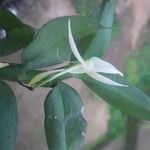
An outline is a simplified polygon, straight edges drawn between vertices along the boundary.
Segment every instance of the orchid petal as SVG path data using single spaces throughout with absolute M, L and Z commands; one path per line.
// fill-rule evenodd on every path
M 6 67 L 9 66 L 9 63 L 0 63 L 0 68 Z
M 50 74 L 51 74 L 51 71 L 49 71 L 47 72 L 41 73 L 35 76 L 28 84 L 30 86 L 34 85 L 36 83 L 44 78 Z
M 69 41 L 70 47 L 74 55 L 77 59 L 77 60 L 83 64 L 85 67 L 85 62 L 83 58 L 81 56 L 76 46 L 72 33 L 71 28 L 71 23 L 69 18 L 68 23 L 68 29 Z
M 120 84 L 114 81 L 113 81 L 110 79 L 106 77 L 105 77 L 102 75 L 98 73 L 94 72 L 95 73 L 88 73 L 89 76 L 94 79 L 103 83 L 116 86 L 129 87 L 126 85 Z
M 123 73 L 122 73 L 118 70 L 111 64 L 105 61 L 104 61 L 101 59 L 97 57 L 91 57 L 93 58 L 89 58 L 91 59 L 89 60 L 92 65 L 93 62 L 93 68 L 92 66 L 91 72 L 108 73 L 111 74 L 118 74 L 122 76 L 123 76 Z
M 65 70 L 63 69 L 59 69 L 57 70 L 49 71 L 41 73 L 35 76 L 28 84 L 30 86 L 32 86 L 36 83 L 43 79 L 49 75 L 53 73 L 59 72 Z

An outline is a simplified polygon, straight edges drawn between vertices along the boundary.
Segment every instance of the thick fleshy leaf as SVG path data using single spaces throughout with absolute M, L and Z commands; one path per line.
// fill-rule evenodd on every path
M 5 66 L 6 65 L 5 67 L 0 67 L 0 80 L 4 80 L 16 82 L 17 81 L 19 81 L 26 77 L 26 75 L 24 75 L 24 73 L 23 66 L 20 64 L 9 64 L 8 66 L 6 62 Z
M 43 26 L 42 26 L 32 42 L 23 50 L 22 59 L 23 63 L 25 64 L 28 69 L 38 68 L 51 65 L 62 63 L 70 59 L 71 53 L 71 51 L 68 42 L 68 27 L 67 27 L 69 18 L 71 20 L 73 33 L 74 35 L 78 40 L 84 38 L 84 37 L 97 31 L 100 27 L 100 25 L 91 19 L 87 17 L 74 16 L 70 16 L 68 17 L 61 17 L 50 21 Z
M 13 92 L 7 84 L 3 82 L 0 82 L 0 150 L 16 150 L 16 141 L 17 133 L 18 119 L 18 115 L 16 101 L 15 97 Z
M 128 87 L 121 87 L 113 86 L 101 83 L 102 82 L 96 82 L 98 81 L 94 80 L 86 75 L 80 75 L 80 77 L 85 84 L 96 94 L 99 96 L 104 100 L 117 108 L 122 111 L 137 118 L 148 120 L 150 120 L 150 97 L 149 97 L 146 95 L 140 90 L 123 79 L 124 78 L 118 75 L 104 75 L 107 77 L 118 83 L 125 84 L 123 85 L 128 85 Z
M 11 11 L 7 10 L 0 10 L 0 26 L 1 28 L 6 30 L 7 31 L 8 31 L 16 27 L 21 27 L 22 25 L 22 23 Z
M 63 83 L 60 83 L 53 89 L 50 92 L 47 97 L 45 103 L 45 129 L 48 146 L 50 150 L 79 150 L 82 142 L 84 141 L 84 137 L 86 125 L 86 122 L 83 117 L 83 105 L 80 97 L 76 91 L 69 86 Z
M 103 0 L 103 1 L 99 8 L 93 12 L 90 16 L 90 18 L 94 19 L 99 22 L 102 27 L 99 31 L 86 37 L 78 42 L 77 45 L 77 46 L 80 51 L 80 54 L 84 57 L 82 58 L 88 59 L 93 56 L 101 57 L 105 52 L 108 48 L 111 38 L 112 28 L 114 17 L 114 12 L 116 4 L 116 0 Z M 73 56 L 72 59 L 73 60 L 75 60 Z
M 33 36 L 34 36 L 34 30 L 29 26 L 24 24 L 12 13 L 8 10 L 1 10 L 0 13 L 0 30 L 1 28 L 6 31 L 6 37 L 5 37 L 2 39 L 0 39 L 0 56 L 8 55 L 14 53 L 19 50 L 25 46 L 31 41 Z

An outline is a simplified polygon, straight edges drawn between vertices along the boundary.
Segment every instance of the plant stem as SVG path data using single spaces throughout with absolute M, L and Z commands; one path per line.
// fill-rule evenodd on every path
M 126 120 L 126 130 L 125 139 L 125 143 L 124 150 L 136 150 L 138 136 L 139 126 L 139 122 L 141 121 L 133 117 L 127 115 Z

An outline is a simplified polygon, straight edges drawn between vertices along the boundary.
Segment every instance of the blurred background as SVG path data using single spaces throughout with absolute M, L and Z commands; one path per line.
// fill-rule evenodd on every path
M 118 0 L 116 9 L 114 25 L 111 44 L 108 50 L 104 56 L 104 59 L 123 71 L 127 79 L 145 92 L 150 95 L 150 24 L 149 20 L 150 14 L 150 0 Z M 119 111 L 105 103 L 104 101 L 89 91 L 79 80 L 72 79 L 67 82 L 71 85 L 73 85 L 80 94 L 83 99 L 85 110 L 85 114 L 88 124 L 85 144 L 83 147 L 84 150 L 122 150 L 123 148 L 126 131 L 128 127 L 133 124 L 137 129 L 131 137 L 136 138 L 133 136 L 138 135 L 136 150 L 149 150 L 150 144 L 149 140 L 150 138 L 150 126 L 149 122 L 140 121 L 132 118 L 132 124 L 126 124 L 126 120 L 130 118 L 126 116 Z M 18 100 L 19 118 L 19 130 L 17 144 L 17 150 L 47 150 L 46 142 L 44 132 L 44 119 L 43 102 L 49 89 L 38 89 L 34 91 L 30 91 L 18 85 L 10 83 L 15 93 Z M 39 28 L 49 20 L 60 16 L 80 14 L 83 15 L 88 15 L 93 8 L 100 4 L 102 0 L 30 0 L 0 0 L 0 9 L 7 8 L 13 12 L 25 23 L 34 26 L 35 28 Z M 7 60 L 10 62 L 20 63 L 20 52 L 6 57 L 0 57 L 0 61 Z

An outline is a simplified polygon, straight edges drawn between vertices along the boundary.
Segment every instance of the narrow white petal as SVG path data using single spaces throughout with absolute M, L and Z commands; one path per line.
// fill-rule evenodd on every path
M 0 63 L 0 68 L 6 67 L 9 66 L 9 63 Z
M 84 65 L 85 65 L 85 61 L 84 60 L 81 56 L 76 46 L 72 33 L 71 28 L 71 23 L 69 18 L 68 23 L 68 29 L 69 41 L 70 47 L 74 55 L 77 59 L 77 60 L 83 64 Z
M 49 71 L 47 72 L 41 73 L 35 76 L 28 84 L 30 86 L 34 85 L 36 83 L 44 78 L 50 74 L 52 73 Z
M 94 79 L 103 83 L 116 86 L 128 87 L 128 85 L 126 85 L 120 84 L 106 77 L 105 77 L 98 73 L 88 73 L 89 76 Z
M 47 76 L 53 73 L 59 72 L 65 70 L 63 69 L 59 69 L 57 70 L 49 71 L 41 73 L 35 76 L 28 84 L 30 86 L 32 86 L 36 83 L 43 79 Z
M 92 72 L 107 73 L 114 74 L 118 74 L 122 76 L 124 75 L 111 64 L 105 61 L 104 61 L 97 57 L 93 57 L 91 58 L 90 59 L 90 63 L 93 64 L 92 71 L 91 69 Z

